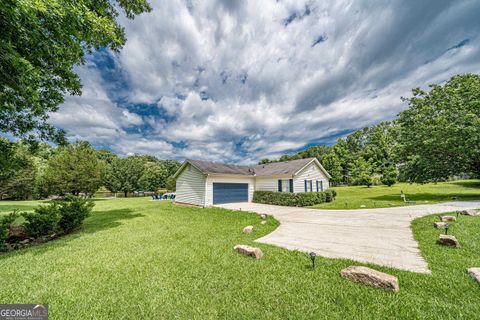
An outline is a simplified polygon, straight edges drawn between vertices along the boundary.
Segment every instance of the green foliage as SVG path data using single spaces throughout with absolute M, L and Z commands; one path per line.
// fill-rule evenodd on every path
M 364 158 L 360 157 L 353 162 L 351 166 L 351 181 L 353 185 L 364 185 L 369 187 L 373 184 L 372 177 L 372 168 L 370 164 Z
M 73 145 L 69 145 L 61 149 L 59 153 L 50 158 L 44 173 L 42 177 L 43 189 L 48 190 L 47 194 L 57 194 L 61 195 L 68 194 L 78 195 L 81 193 L 91 196 L 98 190 L 101 185 L 105 168 L 104 163 L 98 160 L 95 150 L 86 142 L 77 142 Z
M 5 139 L 0 137 L 0 201 L 4 195 L 8 195 L 10 198 L 25 199 L 32 195 L 36 171 L 35 162 L 30 153 L 26 145 L 22 144 L 21 142 L 13 143 Z
M 142 190 L 147 191 L 152 191 L 156 192 L 158 189 L 166 186 L 166 181 L 168 177 L 168 173 L 166 169 L 162 166 L 155 163 L 150 163 L 145 166 L 145 170 L 139 180 L 139 185 Z
M 92 1 L 82 0 L 71 1 L 59 0 L 41 0 L 33 1 L 3 0 L 0 9 L 0 104 L 0 132 L 8 132 L 13 135 L 46 138 L 53 138 L 59 141 L 64 141 L 63 132 L 57 131 L 47 122 L 49 113 L 57 111 L 58 107 L 64 100 L 65 95 L 81 95 L 81 83 L 73 68 L 85 62 L 85 52 L 90 53 L 99 48 L 109 48 L 117 52 L 125 42 L 125 32 L 118 22 L 118 9 L 122 8 L 127 17 L 131 18 L 140 13 L 151 10 L 146 0 L 119 0 L 115 1 L 101 0 Z
M 399 126 L 399 143 L 398 152 L 401 163 L 401 173 L 408 181 L 422 183 L 430 181 L 441 181 L 455 175 L 468 174 L 475 177 L 480 176 L 480 75 L 467 74 L 453 77 L 444 85 L 431 85 L 431 90 L 427 92 L 417 88 L 412 91 L 412 97 L 402 99 L 408 103 L 409 108 L 399 114 L 397 122 Z
M 106 188 L 112 192 L 123 192 L 127 196 L 129 192 L 137 191 L 141 189 L 139 182 L 144 172 L 144 162 L 139 156 L 132 156 L 125 158 L 116 158 L 108 167 L 104 179 L 104 184 Z
M 335 184 L 342 182 L 344 180 L 342 162 L 341 160 L 336 153 L 332 152 L 323 157 L 322 164 L 325 169 L 331 176 L 330 183 Z
M 310 206 L 322 203 L 327 201 L 328 202 L 332 201 L 332 193 L 328 190 L 324 192 L 313 192 L 295 193 L 283 192 L 261 191 L 255 191 L 253 197 L 253 202 L 258 203 L 277 205 L 288 206 L 299 206 L 297 207 Z
M 95 204 L 90 200 L 84 199 L 77 197 L 67 197 L 65 201 L 59 202 L 59 207 L 58 211 L 60 218 L 57 224 L 64 233 L 69 233 L 77 229 L 82 225 L 84 220 L 89 216 Z
M 381 181 L 384 185 L 391 186 L 395 184 L 397 182 L 398 172 L 395 165 L 390 165 L 386 167 L 383 174 L 381 178 Z
M 7 215 L 0 216 L 0 252 L 6 251 L 6 240 L 8 239 L 9 231 L 10 227 L 17 218 L 18 216 L 17 212 L 14 209 L 14 211 Z
M 174 191 L 176 191 L 176 179 L 172 176 L 170 176 L 167 180 L 166 186 L 165 186 L 167 190 Z
M 57 203 L 55 202 L 48 205 L 39 206 L 33 210 L 35 212 L 25 212 L 21 214 L 25 220 L 23 224 L 26 232 L 28 236 L 36 238 L 41 236 L 53 234 L 57 231 L 57 227 L 60 217 L 59 207 Z

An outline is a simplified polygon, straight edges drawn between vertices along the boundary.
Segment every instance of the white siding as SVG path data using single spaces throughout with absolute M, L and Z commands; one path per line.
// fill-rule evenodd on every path
M 278 178 L 263 178 L 257 177 L 256 180 L 256 185 L 255 190 L 264 191 L 271 191 L 275 192 L 278 191 Z
M 323 181 L 323 191 L 327 190 L 329 187 L 329 180 L 327 176 L 323 172 L 315 163 L 311 163 L 310 165 L 305 168 L 297 175 L 294 178 L 293 185 L 294 183 L 294 192 L 304 192 L 305 190 L 304 180 L 312 180 L 312 185 L 313 191 L 316 191 L 316 180 Z M 320 184 L 319 187 L 320 189 Z
M 213 206 L 213 182 L 220 183 L 248 183 L 248 201 L 251 202 L 253 198 L 253 193 L 255 189 L 255 178 L 251 177 L 246 177 L 238 176 L 240 177 L 231 176 L 233 177 L 223 176 L 208 176 L 206 180 L 206 199 L 205 206 Z
M 206 179 L 204 175 L 197 169 L 189 164 L 185 168 L 180 174 L 177 178 L 176 185 L 176 197 L 175 201 L 182 203 L 192 204 L 200 206 L 204 206 L 205 194 L 205 183 Z

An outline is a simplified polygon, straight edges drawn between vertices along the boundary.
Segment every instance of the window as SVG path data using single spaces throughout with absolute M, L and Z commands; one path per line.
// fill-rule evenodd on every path
M 313 190 L 313 185 L 312 180 L 304 180 L 305 184 L 305 192 L 312 192 Z
M 293 192 L 293 181 L 292 179 L 289 179 L 285 180 L 278 180 L 278 192 Z

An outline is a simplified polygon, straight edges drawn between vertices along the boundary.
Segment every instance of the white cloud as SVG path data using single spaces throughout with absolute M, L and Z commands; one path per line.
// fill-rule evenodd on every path
M 116 79 L 101 77 L 101 66 L 90 65 L 78 68 L 85 87 L 83 97 L 68 98 L 60 112 L 52 116 L 54 123 L 68 130 L 72 137 L 82 137 L 100 145 L 108 145 L 118 153 L 151 153 L 161 157 L 212 159 L 245 163 L 254 162 L 263 157 L 273 157 L 316 141 L 327 140 L 340 133 L 392 119 L 404 107 L 399 98 L 409 94 L 411 88 L 444 81 L 455 74 L 480 71 L 479 2 L 427 1 L 410 2 L 340 1 L 183 1 L 172 1 L 153 1 L 153 12 L 139 16 L 133 21 L 122 19 L 128 40 L 120 55 L 114 56 L 116 68 L 126 87 L 111 85 Z M 146 103 L 152 109 L 139 115 L 124 106 Z M 124 100 L 121 104 L 115 102 L 119 96 Z

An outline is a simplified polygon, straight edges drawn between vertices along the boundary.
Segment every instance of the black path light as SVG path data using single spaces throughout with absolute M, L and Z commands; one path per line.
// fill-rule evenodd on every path
M 315 264 L 316 256 L 317 256 L 315 252 L 310 252 L 309 255 L 311 259 L 312 263 L 312 267 L 313 269 L 315 268 Z
M 449 224 L 445 224 L 445 235 L 447 235 L 449 226 Z

